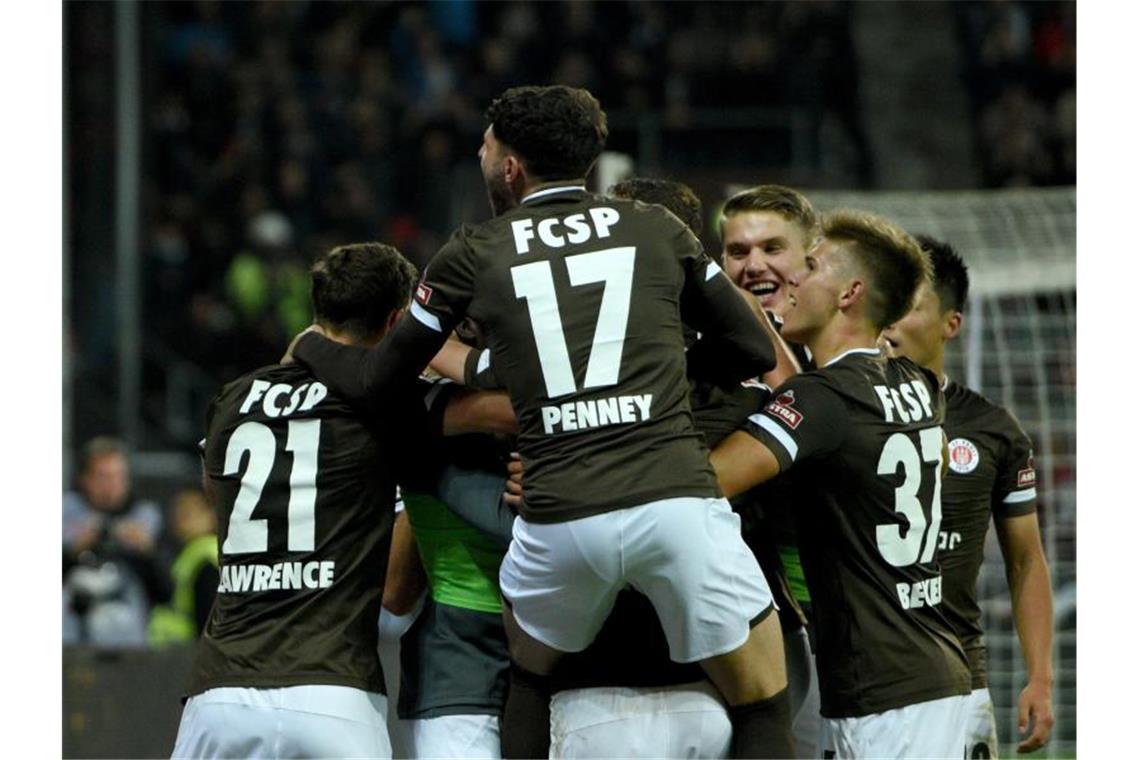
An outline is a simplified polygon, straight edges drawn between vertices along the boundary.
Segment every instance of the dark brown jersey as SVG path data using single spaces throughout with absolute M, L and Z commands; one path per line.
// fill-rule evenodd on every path
M 828 718 L 856 717 L 970 691 L 970 677 L 965 655 L 942 610 L 943 579 L 936 555 L 941 516 L 940 500 L 944 406 L 942 394 L 933 374 L 907 359 L 886 359 L 873 349 L 859 349 L 842 354 L 822 368 L 794 377 L 775 391 L 775 398 L 749 422 L 748 431 L 774 453 L 783 471 L 791 470 L 799 499 L 796 514 L 801 556 L 813 603 L 822 714 Z
M 974 689 L 986 687 L 986 653 L 976 590 L 979 571 L 983 560 L 985 538 L 991 517 L 1000 520 L 1034 513 L 1036 509 L 1036 478 L 1031 441 L 1008 411 L 958 383 L 948 382 L 945 387 L 946 409 L 945 431 L 949 441 L 949 470 L 944 479 L 942 494 L 943 513 L 938 558 L 943 570 L 943 609 L 961 641 L 970 664 Z
M 377 625 L 393 521 L 395 483 L 391 461 L 378 439 L 349 406 L 297 364 L 261 368 L 225 386 L 210 406 L 204 452 L 204 474 L 219 521 L 220 584 L 210 619 L 197 646 L 189 694 L 220 686 L 275 687 L 308 684 L 342 685 L 383 693 L 383 679 L 376 651 Z
M 671 660 L 667 641 L 658 616 L 648 598 L 635 590 L 627 589 L 619 593 L 609 615 L 594 641 L 584 651 L 564 656 L 556 669 L 553 684 L 554 691 L 611 686 L 650 688 L 696 682 L 706 677 L 699 663 L 680 664 Z M 689 393 L 696 426 L 710 448 L 741 425 L 767 402 L 772 392 L 765 384 L 752 380 L 724 387 L 705 382 L 694 382 Z M 766 563 L 757 546 L 761 541 L 747 541 L 756 554 L 782 615 L 786 608 L 794 615 L 796 607 L 787 592 L 787 586 L 778 557 Z M 749 531 L 749 515 L 741 515 L 747 539 L 755 533 Z M 479 374 L 482 382 L 489 381 L 490 368 L 485 366 Z
M 498 376 L 508 389 L 519 421 L 518 445 L 526 472 L 523 517 L 532 522 L 558 522 L 672 497 L 720 495 L 701 438 L 693 427 L 688 400 L 680 309 L 695 327 L 718 337 L 737 349 L 725 359 L 746 372 L 737 379 L 762 373 L 773 365 L 771 344 L 731 284 L 684 225 L 660 206 L 596 196 L 574 186 L 551 187 L 532 194 L 518 207 L 481 225 L 461 227 L 429 264 L 410 313 L 426 327 L 447 331 L 466 314 L 479 325 Z

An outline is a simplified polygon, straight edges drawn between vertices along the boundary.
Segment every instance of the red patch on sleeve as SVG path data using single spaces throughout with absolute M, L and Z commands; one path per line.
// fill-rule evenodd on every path
M 795 430 L 803 420 L 803 414 L 791 406 L 795 403 L 794 391 L 788 390 L 783 392 L 773 401 L 765 407 L 765 411 L 775 417 L 790 429 Z
M 1034 486 L 1036 482 L 1035 470 L 1032 466 L 1018 471 L 1017 483 L 1019 488 L 1023 487 Z
M 416 301 L 423 305 L 428 305 L 433 292 L 432 288 L 421 282 L 416 288 L 415 297 Z

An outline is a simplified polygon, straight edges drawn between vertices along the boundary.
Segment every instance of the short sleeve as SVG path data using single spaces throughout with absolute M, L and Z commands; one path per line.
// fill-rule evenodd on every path
M 992 497 L 994 515 L 1001 518 L 1016 517 L 1036 512 L 1036 471 L 1031 440 L 1014 418 L 1006 412 L 1009 439 L 1005 456 L 1001 462 Z
M 808 375 L 800 375 L 790 379 L 775 391 L 771 400 L 758 412 L 749 417 L 745 430 L 768 448 L 776 457 L 783 472 L 799 461 L 827 455 L 839 449 L 846 433 L 848 418 L 843 400 L 819 378 Z
M 506 386 L 499 381 L 494 369 L 489 348 L 485 348 L 480 351 L 471 350 L 465 360 L 464 375 L 464 384 L 471 388 L 479 390 L 500 390 Z
M 477 269 L 473 252 L 467 244 L 465 239 L 466 227 L 460 227 L 429 262 L 415 291 L 410 310 L 410 315 L 425 326 L 440 333 L 450 333 L 453 327 L 465 316 L 473 294 Z

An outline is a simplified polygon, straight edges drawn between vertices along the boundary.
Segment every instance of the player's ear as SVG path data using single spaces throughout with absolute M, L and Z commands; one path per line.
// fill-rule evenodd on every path
M 858 303 L 864 298 L 866 285 L 862 279 L 858 278 L 853 278 L 845 283 L 838 296 L 838 307 L 841 309 L 847 309 Z
M 519 180 L 522 174 L 522 164 L 515 155 L 507 154 L 502 163 L 502 168 L 504 179 L 509 185 L 514 183 Z
M 952 311 L 944 316 L 943 323 L 943 338 L 948 341 L 957 337 L 960 333 L 963 321 L 963 316 L 961 312 L 956 311 Z

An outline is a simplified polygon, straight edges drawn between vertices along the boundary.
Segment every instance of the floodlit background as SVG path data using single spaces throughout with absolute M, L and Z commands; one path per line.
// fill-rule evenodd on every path
M 1076 5 L 1069 2 L 595 2 L 501 3 L 443 0 L 431 3 L 65 3 L 64 489 L 72 488 L 78 449 L 96 435 L 117 435 L 130 450 L 132 493 L 154 505 L 153 573 L 160 577 L 185 539 L 174 511 L 194 496 L 205 407 L 221 382 L 279 357 L 290 337 L 310 322 L 306 270 L 314 255 L 336 244 L 373 238 L 394 244 L 421 266 L 456 225 L 490 215 L 475 156 L 489 99 L 511 85 L 561 83 L 588 87 L 610 116 L 609 151 L 592 181 L 601 190 L 629 172 L 686 181 L 706 203 L 708 249 L 719 250 L 712 218 L 731 191 L 767 181 L 800 187 L 822 210 L 848 204 L 889 215 L 913 232 L 928 232 L 955 243 L 972 269 L 972 295 L 964 334 L 951 357 L 950 374 L 1013 410 L 1036 443 L 1044 534 L 1056 592 L 1056 729 L 1044 757 L 1075 754 L 1075 481 L 1075 351 Z M 63 745 L 66 756 L 143 756 L 168 754 L 180 710 L 176 700 L 187 666 L 185 646 L 156 647 L 126 621 L 94 648 L 92 626 L 65 621 Z M 1016 741 L 1016 697 L 1025 679 L 997 545 L 989 546 L 980 589 L 990 645 L 990 681 L 1005 755 Z M 143 585 L 137 607 L 146 613 L 161 598 L 161 580 Z

